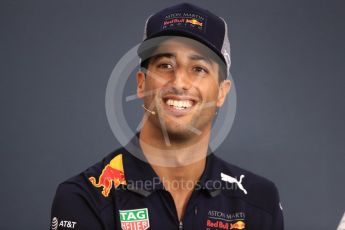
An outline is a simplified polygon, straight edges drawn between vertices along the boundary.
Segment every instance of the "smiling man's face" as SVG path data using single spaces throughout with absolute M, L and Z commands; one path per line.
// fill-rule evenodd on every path
M 156 116 L 149 116 L 147 122 L 155 128 L 167 133 L 170 137 L 183 138 L 193 135 L 201 134 L 206 131 L 210 131 L 216 108 L 222 106 L 226 95 L 229 91 L 231 82 L 226 80 L 219 83 L 220 66 L 214 59 L 215 54 L 209 48 L 194 40 L 182 37 L 171 37 L 161 43 L 155 50 L 149 62 L 146 75 L 140 71 L 137 74 L 137 90 L 139 98 L 143 98 L 145 107 L 156 112 Z

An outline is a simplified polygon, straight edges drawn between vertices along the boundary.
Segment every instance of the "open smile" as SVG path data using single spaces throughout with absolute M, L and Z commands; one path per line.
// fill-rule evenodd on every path
M 163 107 L 166 112 L 174 116 L 181 116 L 189 114 L 193 109 L 198 102 L 198 99 L 193 97 L 185 96 L 169 95 L 167 95 L 163 97 Z

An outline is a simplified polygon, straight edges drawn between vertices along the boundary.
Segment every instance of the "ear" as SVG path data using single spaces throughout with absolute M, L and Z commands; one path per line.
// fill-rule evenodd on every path
M 145 83 L 145 73 L 143 71 L 139 71 L 136 73 L 137 87 L 137 95 L 139 98 L 143 98 L 144 97 Z
M 231 88 L 232 82 L 229 80 L 226 80 L 222 81 L 220 85 L 218 94 L 217 103 L 216 105 L 218 108 L 222 106 L 225 100 L 226 96 L 229 92 Z

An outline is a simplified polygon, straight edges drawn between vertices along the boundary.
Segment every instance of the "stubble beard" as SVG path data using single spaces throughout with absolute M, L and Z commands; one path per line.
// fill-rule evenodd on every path
M 200 138 L 206 134 L 204 132 L 210 131 L 213 118 L 209 114 L 209 118 L 206 118 L 206 120 L 203 120 L 203 116 L 208 116 L 204 113 L 210 113 L 208 108 L 196 108 L 197 110 L 191 115 L 192 117 L 186 122 L 178 122 L 179 118 L 169 116 L 164 110 L 161 105 L 156 104 L 155 109 L 156 107 L 155 116 L 149 115 L 148 122 L 150 122 L 159 133 L 163 136 L 164 132 L 169 136 L 170 142 L 175 143 L 185 143 L 186 141 L 190 141 L 194 142 L 193 140 L 197 141 Z

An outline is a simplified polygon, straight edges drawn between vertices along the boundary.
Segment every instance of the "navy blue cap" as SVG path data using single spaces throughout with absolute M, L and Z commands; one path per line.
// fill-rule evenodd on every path
M 145 42 L 153 38 L 164 36 L 181 36 L 190 38 L 199 41 L 208 47 L 220 57 L 226 65 L 228 76 L 231 63 L 230 54 L 230 45 L 228 37 L 228 31 L 226 22 L 221 18 L 207 10 L 188 3 L 183 3 L 176 5 L 164 9 L 149 17 L 146 22 L 145 26 L 143 42 L 138 49 L 138 55 L 143 58 L 142 52 Z

